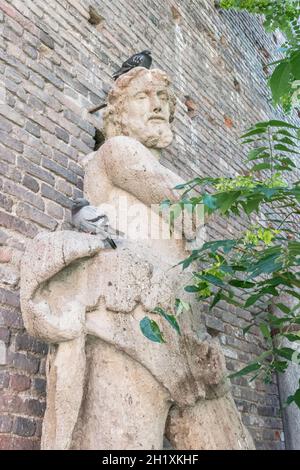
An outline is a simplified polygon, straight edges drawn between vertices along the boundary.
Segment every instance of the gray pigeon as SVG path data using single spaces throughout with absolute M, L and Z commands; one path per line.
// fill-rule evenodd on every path
M 144 67 L 148 69 L 150 69 L 152 62 L 151 51 L 149 50 L 145 50 L 132 56 L 123 63 L 120 69 L 113 74 L 113 76 L 114 80 L 115 80 L 132 69 L 138 66 L 140 67 Z
M 107 215 L 100 213 L 98 208 L 90 205 L 89 201 L 83 198 L 77 198 L 73 200 L 72 210 L 71 208 L 72 216 L 72 225 L 82 231 L 94 234 L 101 235 L 104 240 L 114 249 L 118 246 L 116 244 L 112 238 L 118 238 L 124 234 L 110 227 Z

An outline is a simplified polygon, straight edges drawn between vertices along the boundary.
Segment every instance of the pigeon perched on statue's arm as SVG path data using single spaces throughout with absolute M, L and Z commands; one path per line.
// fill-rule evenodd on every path
M 152 62 L 151 51 L 147 50 L 142 51 L 142 52 L 135 54 L 125 61 L 122 65 L 120 69 L 113 74 L 113 76 L 114 80 L 115 80 L 132 69 L 136 67 L 143 67 L 149 69 L 150 69 Z
M 108 243 L 114 250 L 117 246 L 113 239 L 125 235 L 117 230 L 112 229 L 109 225 L 108 216 L 100 212 L 98 208 L 90 205 L 89 201 L 83 198 L 77 198 L 73 200 L 72 211 L 72 225 L 81 231 L 93 234 L 100 235 L 104 241 Z

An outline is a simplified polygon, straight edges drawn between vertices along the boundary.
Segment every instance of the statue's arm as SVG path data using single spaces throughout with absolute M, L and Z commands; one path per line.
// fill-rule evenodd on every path
M 105 166 L 108 177 L 113 184 L 131 194 L 148 206 L 152 204 L 160 204 L 163 200 L 168 199 L 175 202 L 180 196 L 179 192 L 173 189 L 177 185 L 183 183 L 182 179 L 171 171 L 159 163 L 159 162 L 151 152 L 140 143 L 128 137 L 121 136 L 110 139 L 106 142 L 102 148 L 102 154 L 105 160 Z
M 49 289 L 49 283 L 53 277 L 62 271 L 73 262 L 82 258 L 89 258 L 98 253 L 104 247 L 102 239 L 91 235 L 69 231 L 62 231 L 53 233 L 41 233 L 29 242 L 22 260 L 21 269 L 21 306 L 24 323 L 26 328 L 30 334 L 48 342 L 56 343 L 62 341 L 66 341 L 76 338 L 82 333 L 84 325 L 85 306 L 79 295 L 67 300 L 63 293 L 59 303 L 59 308 L 52 309 L 46 294 Z

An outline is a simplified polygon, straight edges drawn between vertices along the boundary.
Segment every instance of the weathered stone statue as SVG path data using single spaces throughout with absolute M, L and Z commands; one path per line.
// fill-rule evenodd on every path
M 187 256 L 182 237 L 167 238 L 160 234 L 169 232 L 169 225 L 152 206 L 166 199 L 176 200 L 178 196 L 173 187 L 182 182 L 180 178 L 159 163 L 159 150 L 169 145 L 172 139 L 170 124 L 173 118 L 175 105 L 166 74 L 159 70 L 138 67 L 117 79 L 109 95 L 105 117 L 106 141 L 98 151 L 87 157 L 84 194 L 93 205 L 101 206 L 109 216 L 111 225 L 127 234 L 116 250 L 107 249 L 97 236 L 73 231 L 40 234 L 29 244 L 23 260 L 21 276 L 21 302 L 25 325 L 30 334 L 50 343 L 47 367 L 47 408 L 43 426 L 42 449 L 162 449 L 164 433 L 175 449 L 253 449 L 252 440 L 242 423 L 224 378 L 226 374 L 223 355 L 218 344 L 203 330 L 196 311 L 185 312 L 180 316 L 181 336 L 151 311 L 158 305 L 171 311 L 176 297 L 182 297 L 182 288 L 191 274 L 173 266 Z M 166 342 L 162 344 L 150 342 L 140 331 L 139 322 L 146 314 L 162 327 Z M 192 238 L 187 229 L 186 238 Z

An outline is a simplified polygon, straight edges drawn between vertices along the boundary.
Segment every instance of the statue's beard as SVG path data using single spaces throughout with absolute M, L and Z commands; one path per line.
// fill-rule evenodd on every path
M 163 121 L 158 123 L 155 123 L 150 120 L 145 126 L 142 122 L 138 125 L 130 126 L 128 122 L 127 122 L 122 134 L 133 138 L 137 140 L 147 147 L 152 148 L 164 148 L 168 146 L 172 141 L 173 135 L 171 131 L 170 127 L 168 123 Z

